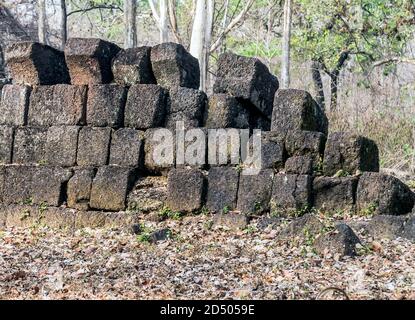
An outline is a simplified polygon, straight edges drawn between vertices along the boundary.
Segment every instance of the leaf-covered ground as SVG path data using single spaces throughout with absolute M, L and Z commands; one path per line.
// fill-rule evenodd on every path
M 356 258 L 319 257 L 309 246 L 296 246 L 278 239 L 276 230 L 259 231 L 253 224 L 243 231 L 212 229 L 209 216 L 198 216 L 158 223 L 146 223 L 149 230 L 169 227 L 172 232 L 172 239 L 149 244 L 146 237 L 139 237 L 127 231 L 106 229 L 83 229 L 72 232 L 54 230 L 42 227 L 24 229 L 7 228 L 0 231 L 0 299 L 228 299 L 315 299 L 325 288 L 334 287 L 344 290 L 350 299 L 415 299 L 415 244 L 405 240 L 375 242 L 370 239 L 364 239 L 367 246 Z

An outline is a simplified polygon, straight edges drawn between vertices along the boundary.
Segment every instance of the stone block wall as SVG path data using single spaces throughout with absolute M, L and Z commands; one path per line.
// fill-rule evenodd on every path
M 308 92 L 299 90 L 278 88 L 278 80 L 259 60 L 226 53 L 219 58 L 219 72 L 211 97 L 199 90 L 199 63 L 181 45 L 170 43 L 124 50 L 111 43 L 97 39 L 74 39 L 69 40 L 64 52 L 34 43 L 15 43 L 5 53 L 14 84 L 4 86 L 1 93 L 0 112 L 0 200 L 4 205 L 27 204 L 70 207 L 77 210 L 122 211 L 126 209 L 128 196 L 137 192 L 151 198 L 153 190 L 141 182 L 144 177 L 168 176 L 164 198 L 155 197 L 172 211 L 191 212 L 207 210 L 213 213 L 236 211 L 246 215 L 259 215 L 271 212 L 282 216 L 299 215 L 314 208 L 329 213 L 344 211 L 400 215 L 410 212 L 414 206 L 415 196 L 409 188 L 396 178 L 379 173 L 379 157 L 376 143 L 367 138 L 344 132 L 329 132 L 327 117 Z M 153 134 L 160 128 L 177 130 L 177 121 L 186 129 L 201 128 L 205 134 L 209 129 L 250 130 L 261 129 L 261 161 L 257 174 L 245 174 L 243 165 L 233 164 L 185 163 L 174 152 L 172 161 L 165 164 L 155 163 L 152 155 L 157 145 Z M 202 158 L 209 159 L 207 143 Z M 172 149 L 176 149 L 176 141 L 172 140 Z

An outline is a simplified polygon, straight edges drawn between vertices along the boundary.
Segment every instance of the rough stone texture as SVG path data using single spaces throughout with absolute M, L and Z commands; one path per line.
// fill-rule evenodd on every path
M 326 140 L 326 136 L 320 132 L 312 131 L 289 131 L 286 136 L 285 141 L 285 145 L 287 153 L 290 157 L 295 156 L 302 156 L 307 155 L 312 157 L 314 166 L 315 168 L 322 165 L 320 165 L 323 157 Z
M 227 93 L 239 98 L 247 100 L 261 112 L 265 117 L 270 118 L 272 113 L 274 95 L 279 86 L 277 78 L 270 73 L 268 69 L 259 59 L 239 56 L 232 53 L 223 53 L 218 60 L 218 69 L 216 81 L 213 88 L 215 93 Z
M 249 220 L 248 216 L 242 214 L 232 213 L 222 214 L 224 213 L 219 213 L 214 215 L 213 220 L 213 225 L 215 228 L 222 227 L 233 230 L 242 230 L 246 228 L 248 226 Z
M 350 227 L 343 223 L 337 225 L 334 231 L 324 234 L 317 238 L 314 244 L 315 249 L 320 255 L 324 255 L 328 254 L 341 257 L 346 256 L 350 256 L 352 257 L 356 255 L 356 245 L 361 243 L 359 239 Z
M 14 131 L 13 127 L 0 125 L 0 164 L 7 164 L 11 163 L 12 159 L 13 139 Z
M 292 89 L 281 89 L 275 94 L 273 111 L 272 116 L 271 130 L 276 131 L 283 131 L 283 132 L 304 130 L 302 131 L 316 131 L 321 132 L 327 135 L 328 131 L 328 120 L 324 112 L 307 91 Z
M 108 160 L 109 151 L 111 135 L 112 129 L 107 127 L 83 127 L 79 133 L 78 145 L 77 160 L 77 164 L 80 166 L 93 166 L 106 165 Z
M 126 209 L 126 200 L 128 192 L 131 190 L 137 177 L 137 173 L 133 169 L 116 166 L 104 166 L 99 168 L 93 181 L 90 200 L 90 208 L 113 211 L 120 211 Z
M 125 102 L 126 104 L 127 91 L 125 87 L 123 86 L 112 84 L 106 84 L 102 85 L 90 85 L 88 89 L 88 96 L 86 118 L 87 124 L 91 126 L 103 127 L 107 126 L 112 127 L 119 127 L 123 126 Z
M 47 164 L 52 165 L 65 166 L 63 167 L 74 166 L 76 163 L 77 152 L 78 142 L 78 135 L 80 130 L 80 126 L 53 126 L 48 129 L 47 134 L 46 148 L 45 157 Z
M 275 174 L 272 187 L 271 208 L 271 212 L 275 215 L 283 216 L 288 215 L 297 215 L 306 211 L 311 207 L 312 195 L 312 184 L 313 178 L 308 175 Z
M 24 164 L 38 164 L 46 162 L 46 154 L 47 128 L 27 127 L 18 127 L 15 132 L 13 155 L 13 163 Z
M 175 168 L 191 168 L 206 169 L 207 165 L 208 147 L 208 132 L 206 128 L 194 128 L 184 131 L 183 130 L 183 135 L 180 139 L 180 133 L 176 132 L 175 140 L 174 144 L 175 148 Z M 183 152 L 178 153 L 183 147 Z M 179 154 L 183 155 L 183 157 L 179 157 Z
M 144 132 L 140 131 L 130 128 L 122 128 L 113 132 L 111 142 L 109 165 L 118 165 L 128 167 L 142 167 L 144 158 Z
M 244 129 L 249 128 L 249 114 L 248 110 L 244 108 L 242 104 L 238 102 L 236 98 L 230 95 L 226 94 L 214 94 L 209 97 L 206 125 L 207 128 L 239 128 Z
M 208 179 L 208 186 L 206 206 L 212 212 L 225 212 L 232 210 L 236 208 L 237 195 L 238 191 L 239 176 L 239 172 L 235 168 L 231 167 L 213 167 L 209 170 Z
M 65 185 L 72 175 L 72 171 L 69 169 L 65 169 L 60 167 L 38 166 L 8 166 L 5 170 L 5 174 L 3 196 L 3 202 L 7 204 L 17 203 L 34 204 L 47 204 L 53 206 L 59 206 L 65 200 Z
M 158 230 L 157 230 L 149 234 L 149 242 L 152 243 L 156 243 L 160 241 L 164 241 L 172 238 L 173 234 L 171 230 L 167 228 L 162 229 Z
M 272 169 L 265 170 L 261 170 L 257 175 L 247 175 L 241 174 L 240 177 L 239 188 L 238 192 L 237 209 L 243 214 L 259 214 L 265 212 L 269 210 L 269 206 L 272 189 L 272 183 L 274 174 Z
M 187 212 L 192 212 L 202 208 L 205 191 L 205 178 L 202 171 L 198 169 L 173 169 L 168 173 L 167 194 L 167 205 L 172 211 Z
M 379 152 L 376 143 L 372 140 L 355 134 L 344 132 L 336 132 L 330 134 L 327 140 L 324 156 L 323 169 L 325 175 L 333 175 L 340 170 L 354 175 L 357 170 L 362 171 L 368 171 L 379 172 Z
M 200 85 L 200 72 L 198 60 L 188 53 L 182 45 L 170 42 L 168 43 L 162 43 L 151 48 L 151 63 L 153 72 L 158 84 L 163 87 L 170 89 L 172 88 L 183 87 L 198 89 Z
M 288 174 L 312 175 L 314 170 L 313 171 L 314 166 L 312 157 L 310 156 L 294 156 L 289 158 L 288 158 L 285 163 L 285 172 Z
M 122 85 L 131 86 L 137 84 L 155 84 L 156 82 L 152 69 L 150 59 L 151 47 L 143 46 L 142 47 L 132 48 L 119 51 L 112 63 L 112 70 L 115 82 Z
M 162 128 L 154 128 L 145 131 L 144 151 L 145 159 L 145 169 L 154 174 L 165 173 L 169 171 L 175 164 L 175 143 L 174 138 L 171 134 L 171 132 L 166 129 L 162 130 L 171 137 L 171 141 L 164 142 L 164 140 L 159 140 L 160 137 L 156 134 Z M 165 157 L 156 161 L 155 156 L 159 154 L 158 150 L 163 152 L 162 153 Z M 165 143 L 166 145 L 166 149 L 160 150 Z
M 166 111 L 168 99 L 168 95 L 167 91 L 158 85 L 150 84 L 137 84 L 139 85 L 134 85 L 129 89 L 128 96 L 125 108 L 125 126 L 140 129 L 146 129 L 158 127 L 164 125 Z
M 314 215 L 309 213 L 295 219 L 285 228 L 280 231 L 278 237 L 284 239 L 289 239 L 291 240 L 295 238 L 303 238 L 309 236 L 315 237 L 321 233 L 324 229 L 324 224 Z
M 67 187 L 67 203 L 68 207 L 74 208 L 80 210 L 89 210 L 89 204 L 91 192 L 92 183 L 95 175 L 95 170 L 92 168 L 77 168 L 74 170 L 74 174 L 69 181 Z
M 264 169 L 272 169 L 270 168 L 279 169 L 284 166 L 285 156 L 285 149 L 283 140 L 279 136 L 272 132 L 261 132 L 261 168 Z
M 0 114 L 0 124 L 15 126 L 21 126 L 27 124 L 27 118 L 29 102 L 31 87 L 20 85 L 4 85 L 1 91 Z
M 80 86 L 59 84 L 52 86 L 40 86 L 34 87 L 30 96 L 30 101 L 28 115 L 28 124 L 34 126 L 70 125 L 81 125 L 85 123 L 85 114 L 87 87 L 85 86 Z
M 260 218 L 259 218 L 256 225 L 259 230 L 263 231 L 266 229 L 276 229 L 283 223 L 284 219 L 280 217 L 269 217 L 265 216 Z
M 111 61 L 121 49 L 118 46 L 112 43 L 100 39 L 70 38 L 66 43 L 65 50 L 65 56 L 71 79 L 72 84 L 80 85 L 103 84 L 110 83 L 113 79 L 111 68 Z
M 401 215 L 411 212 L 415 202 L 415 197 L 413 192 L 403 183 L 395 177 L 379 173 L 365 172 L 360 177 L 357 190 L 357 201 L 356 199 L 358 213 L 367 214 Z
M 46 45 L 34 42 L 18 42 L 10 45 L 5 52 L 5 57 L 7 65 L 13 79 L 13 83 L 17 84 L 34 85 L 51 85 L 61 83 L 69 83 L 70 79 L 63 52 Z
M 314 207 L 322 211 L 334 214 L 335 213 L 345 211 L 353 212 L 355 204 L 356 192 L 358 181 L 358 177 L 337 177 L 333 178 L 329 177 L 316 177 L 313 182 L 313 193 Z
M 170 90 L 170 98 L 167 107 L 166 128 L 173 130 L 176 128 L 176 121 L 184 121 L 184 129 L 199 127 L 203 126 L 203 118 L 207 103 L 207 95 L 202 91 L 194 89 L 181 87 L 179 88 Z
M 369 223 L 368 228 L 371 235 L 374 239 L 395 239 L 403 235 L 404 228 L 407 217 L 405 216 L 381 215 L 378 215 L 373 217 Z
M 7 215 L 5 223 L 7 227 L 14 227 L 29 228 L 46 225 L 47 226 L 54 229 L 61 229 L 72 230 L 75 222 L 76 214 L 75 210 L 59 207 L 59 208 L 48 206 L 44 204 L 40 206 L 36 205 L 28 205 L 12 204 L 2 207 L 0 210 L 4 210 Z
M 413 215 L 411 216 L 410 216 L 406 222 L 401 236 L 412 241 L 415 241 L 415 216 Z
M 132 212 L 138 212 L 143 213 L 147 215 L 147 218 L 150 214 L 154 214 L 158 218 L 160 218 L 160 210 L 162 210 L 165 205 L 165 203 L 167 196 L 167 177 L 163 176 L 146 176 L 144 177 L 139 177 L 133 189 L 128 196 L 128 210 Z

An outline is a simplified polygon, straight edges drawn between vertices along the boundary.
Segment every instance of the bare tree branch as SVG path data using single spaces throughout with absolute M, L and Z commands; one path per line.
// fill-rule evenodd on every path
M 89 11 L 100 9 L 109 9 L 118 10 L 122 12 L 123 12 L 123 9 L 118 6 L 110 5 L 96 5 L 98 6 L 87 7 L 89 8 L 79 9 L 75 10 L 68 13 L 67 16 L 68 17 L 74 14 L 79 13 L 85 13 Z
M 242 10 L 228 25 L 219 35 L 217 40 L 213 43 L 210 49 L 210 53 L 214 51 L 220 46 L 222 38 L 223 38 L 239 24 L 244 18 L 254 2 L 254 0 L 248 0 L 245 6 Z

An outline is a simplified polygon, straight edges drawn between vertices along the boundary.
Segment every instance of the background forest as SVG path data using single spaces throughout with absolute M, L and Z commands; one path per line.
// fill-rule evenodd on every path
M 112 41 L 123 47 L 151 45 L 167 41 L 180 42 L 202 62 L 202 88 L 209 92 L 214 81 L 217 56 L 228 49 L 242 55 L 259 57 L 280 78 L 282 86 L 308 90 L 325 109 L 331 122 L 330 131 L 345 130 L 361 133 L 377 141 L 381 152 L 381 166 L 399 172 L 413 173 L 415 169 L 415 90 L 415 1 L 409 0 L 186 0 L 0 0 L 0 78 L 8 78 L 3 65 L 2 48 L 12 41 L 33 39 L 61 49 L 68 37 L 98 37 Z

